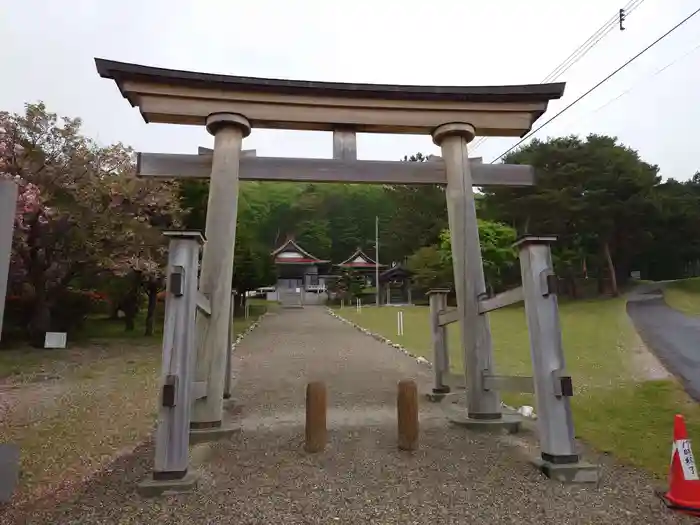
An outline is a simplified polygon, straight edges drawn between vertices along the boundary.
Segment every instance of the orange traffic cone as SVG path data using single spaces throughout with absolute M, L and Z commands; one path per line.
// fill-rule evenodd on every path
M 662 498 L 667 506 L 671 509 L 700 517 L 700 480 L 692 452 L 683 416 L 677 413 L 674 420 L 674 431 L 672 453 L 669 480 L 669 490 Z

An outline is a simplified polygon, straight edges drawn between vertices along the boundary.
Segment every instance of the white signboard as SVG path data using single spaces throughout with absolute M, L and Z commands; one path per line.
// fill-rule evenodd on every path
M 47 332 L 45 338 L 45 348 L 48 349 L 66 348 L 67 340 L 67 334 L 58 332 Z

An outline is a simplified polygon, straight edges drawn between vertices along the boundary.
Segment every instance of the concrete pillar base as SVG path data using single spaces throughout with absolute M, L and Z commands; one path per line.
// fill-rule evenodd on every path
M 196 489 L 200 475 L 198 472 L 189 471 L 183 478 L 168 480 L 155 480 L 151 478 L 144 480 L 137 485 L 137 492 L 143 497 L 153 497 L 190 492 Z
M 539 457 L 531 459 L 532 464 L 536 466 L 539 470 L 549 478 L 567 484 L 591 483 L 598 484 L 600 477 L 600 467 L 597 465 L 581 461 L 575 463 L 559 464 L 548 462 Z
M 502 413 L 500 418 L 488 419 L 484 419 L 469 417 L 465 406 L 453 405 L 446 408 L 446 414 L 449 421 L 454 424 L 460 426 L 473 430 L 488 432 L 500 432 L 504 430 L 509 433 L 513 434 L 518 432 L 523 418 L 518 414 Z
M 441 388 L 433 388 L 431 392 L 425 394 L 428 401 L 433 402 L 441 402 L 450 392 L 450 387 L 446 386 Z
M 206 428 L 190 429 L 189 436 L 189 441 L 190 445 L 207 442 L 210 442 L 228 438 L 232 435 L 240 431 L 240 427 L 229 424 L 215 427 Z

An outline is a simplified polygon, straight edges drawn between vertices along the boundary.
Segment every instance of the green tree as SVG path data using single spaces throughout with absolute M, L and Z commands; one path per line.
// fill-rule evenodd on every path
M 445 259 L 444 255 L 436 245 L 419 248 L 416 252 L 409 257 L 407 261 L 407 267 L 412 273 L 412 282 L 418 290 L 424 293 L 432 288 L 448 287 L 452 287 L 454 282 L 452 268 L 449 261 Z
M 560 236 L 559 247 L 580 252 L 582 248 L 598 268 L 598 275 L 602 276 L 602 269 L 607 270 L 613 294 L 618 294 L 618 280 L 627 277 L 633 260 L 652 240 L 647 228 L 655 214 L 654 191 L 659 182 L 658 167 L 644 162 L 634 150 L 618 143 L 616 138 L 591 134 L 584 140 L 574 136 L 550 139 L 546 141 L 535 140 L 504 158 L 504 162 L 530 164 L 536 168 L 537 184 L 529 188 L 486 188 L 482 207 L 488 218 L 509 224 L 522 233 L 554 234 Z
M 155 273 L 166 246 L 159 230 L 176 222 L 178 212 L 177 199 L 173 198 L 172 185 L 135 178 L 132 150 L 120 144 L 103 147 L 81 134 L 81 119 L 60 118 L 40 104 L 27 104 L 24 114 L 0 113 L 0 176 L 14 180 L 20 187 L 11 264 L 10 286 L 30 304 L 31 314 L 28 323 L 28 331 L 33 344 L 42 347 L 45 333 L 52 329 L 52 314 L 63 313 L 66 295 L 72 286 L 105 274 Z
M 491 293 L 501 289 L 517 281 L 518 272 L 516 252 L 512 246 L 516 239 L 516 231 L 509 226 L 501 223 L 486 220 L 478 219 L 478 226 L 483 267 L 486 283 Z M 452 262 L 451 239 L 449 230 L 444 230 L 441 235 L 441 240 L 439 252 L 445 265 L 451 268 Z

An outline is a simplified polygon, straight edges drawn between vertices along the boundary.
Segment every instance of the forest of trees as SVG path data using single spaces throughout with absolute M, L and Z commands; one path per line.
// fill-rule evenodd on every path
M 171 227 L 204 228 L 208 187 L 207 181 L 159 182 L 135 178 L 133 151 L 122 144 L 101 146 L 81 134 L 79 119 L 58 118 L 41 104 L 30 104 L 23 115 L 0 114 L 0 177 L 14 179 L 20 188 L 10 273 L 7 316 L 38 341 L 44 332 L 84 319 L 83 311 L 96 302 L 113 313 L 124 312 L 126 329 L 132 328 L 136 310 L 146 307 L 151 325 L 158 293 L 163 287 L 162 271 L 166 247 L 160 231 Z M 507 156 L 504 162 L 532 164 L 536 169 L 537 185 L 527 188 L 483 188 L 476 196 L 485 273 L 490 291 L 497 291 L 518 282 L 520 272 L 511 244 L 521 233 L 558 235 L 553 253 L 558 275 L 569 283 L 568 294 L 578 296 L 581 280 L 594 282 L 600 292 L 616 294 L 634 269 L 649 279 L 679 278 L 697 273 L 700 253 L 700 174 L 676 174 L 680 180 L 660 178 L 658 167 L 643 161 L 636 151 L 605 135 L 534 140 Z M 290 235 L 314 255 L 337 262 L 344 259 L 358 247 L 373 253 L 375 216 L 379 218 L 381 263 L 405 262 L 414 273 L 414 285 L 419 289 L 451 284 L 450 245 L 444 190 L 441 186 L 416 186 L 247 182 L 241 184 L 233 283 L 240 293 L 275 282 L 270 252 Z M 426 161 L 422 154 L 403 158 L 407 162 Z

